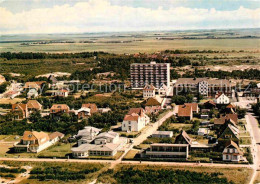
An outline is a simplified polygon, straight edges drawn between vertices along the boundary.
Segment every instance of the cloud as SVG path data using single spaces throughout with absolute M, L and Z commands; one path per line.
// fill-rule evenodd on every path
M 126 31 L 159 30 L 197 29 L 206 28 L 243 28 L 260 27 L 260 9 L 248 9 L 241 6 L 240 8 L 230 11 L 221 11 L 213 8 L 209 9 L 181 7 L 173 7 L 166 9 L 159 7 L 155 9 L 140 7 L 133 7 L 121 5 L 113 5 L 107 0 L 91 0 L 87 2 L 78 2 L 73 5 L 66 4 L 54 6 L 50 8 L 39 8 L 17 13 L 13 13 L 5 8 L 0 7 L 0 34 L 36 33 L 61 33 L 84 32 Z

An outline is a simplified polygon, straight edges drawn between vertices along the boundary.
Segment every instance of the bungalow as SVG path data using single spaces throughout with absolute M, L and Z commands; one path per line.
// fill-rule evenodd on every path
M 122 123 L 122 131 L 134 131 L 138 132 L 139 131 L 143 128 L 150 122 L 150 118 L 146 115 L 144 109 L 142 108 L 131 108 L 127 114 L 126 114 Z
M 173 136 L 173 132 L 171 131 L 155 131 L 152 135 L 152 137 L 163 138 L 171 138 Z
M 154 158 L 163 158 L 167 159 L 172 158 L 182 158 L 187 159 L 189 154 L 189 145 L 187 144 L 173 144 L 159 143 L 155 143 L 150 145 L 150 148 L 145 151 L 145 157 Z
M 27 104 L 12 104 L 12 108 L 11 112 L 13 113 L 15 121 L 16 120 L 21 120 L 25 118 L 28 118 L 29 116 L 28 108 Z
M 146 85 L 143 89 L 143 98 L 146 98 L 155 97 L 155 87 L 152 85 Z
M 223 161 L 226 161 L 237 162 L 241 161 L 243 156 L 243 152 L 240 149 L 236 143 L 231 140 L 230 140 L 226 147 L 224 149 L 222 155 Z
M 79 147 L 75 147 L 71 149 L 73 157 L 78 158 L 86 158 L 90 156 L 114 156 L 121 147 L 121 144 L 118 144 L 109 143 L 105 144 L 101 144 L 97 145 L 93 144 L 81 144 Z
M 37 153 L 49 147 L 55 143 L 63 137 L 64 137 L 64 134 L 57 132 L 53 133 L 49 135 L 48 134 L 44 132 L 30 131 L 25 131 L 21 140 L 19 140 L 21 141 L 14 144 L 14 148 L 15 152 L 32 152 Z

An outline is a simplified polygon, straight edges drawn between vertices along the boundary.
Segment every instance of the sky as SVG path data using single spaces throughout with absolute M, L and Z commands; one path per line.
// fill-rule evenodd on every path
M 260 0 L 0 0 L 0 34 L 25 34 L 48 33 L 72 33 L 95 32 L 109 32 L 132 31 L 153 31 L 176 30 L 207 29 L 244 28 L 260 28 Z

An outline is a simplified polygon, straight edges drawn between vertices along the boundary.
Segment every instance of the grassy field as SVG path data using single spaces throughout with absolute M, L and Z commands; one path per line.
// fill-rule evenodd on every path
M 120 41 L 133 40 L 135 38 L 127 37 L 125 38 L 100 38 L 94 43 L 58 43 L 54 44 L 32 45 L 21 45 L 21 43 L 1 43 L 0 52 L 8 52 L 6 51 L 15 52 L 50 52 L 54 53 L 69 52 L 81 52 L 86 51 L 90 52 L 95 51 L 103 51 L 107 52 L 120 54 L 127 53 L 134 53 L 145 52 L 149 53 L 169 49 L 174 49 L 191 50 L 195 49 L 202 50 L 206 49 L 217 50 L 247 50 L 254 51 L 259 50 L 260 39 L 196 39 L 178 40 L 180 39 L 172 40 L 158 40 L 154 37 L 143 37 L 139 38 L 144 41 L 125 43 L 104 43 L 111 40 L 116 41 Z
M 103 170 L 108 168 L 109 164 L 91 163 L 73 163 L 53 162 L 33 162 L 5 161 L 0 161 L 0 165 L 2 164 L 15 167 L 28 166 L 30 166 L 34 168 L 48 169 L 49 168 L 60 168 L 65 170 L 69 170 L 75 172 L 79 172 L 84 170 L 88 170 L 94 168 L 98 171 L 94 172 L 85 175 L 87 179 L 82 180 L 78 179 L 79 180 L 71 180 L 64 182 L 66 181 L 58 180 L 50 180 L 40 181 L 36 179 L 26 179 L 19 183 L 25 184 L 28 183 L 41 184 L 46 183 L 50 184 L 67 183 L 79 183 L 77 184 L 83 183 L 87 183 L 91 181 L 99 175 Z M 57 173 L 57 175 L 62 175 L 62 173 Z
M 219 177 L 227 178 L 228 181 L 232 181 L 236 184 L 247 184 L 249 181 L 252 174 L 252 170 L 251 169 L 241 168 L 219 168 L 209 167 L 183 166 L 168 166 L 148 165 L 143 164 L 141 165 L 129 165 L 121 164 L 117 166 L 116 167 L 111 176 L 111 173 L 107 175 L 101 175 L 99 178 L 100 182 L 111 183 L 111 181 L 115 181 L 115 177 L 111 177 L 114 173 L 123 169 L 131 168 L 134 170 L 144 170 L 148 169 L 157 170 L 163 169 L 178 170 L 176 169 L 182 170 L 186 170 L 194 172 L 205 173 L 223 173 Z

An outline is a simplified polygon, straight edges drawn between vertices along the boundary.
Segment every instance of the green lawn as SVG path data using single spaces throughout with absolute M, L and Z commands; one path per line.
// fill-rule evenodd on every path
M 53 157 L 62 158 L 66 158 L 66 154 L 67 155 L 71 153 L 71 147 L 74 145 L 72 144 L 57 143 L 59 144 L 52 146 L 49 148 L 45 150 L 44 150 L 37 155 L 39 157 L 46 157 L 48 158 Z

